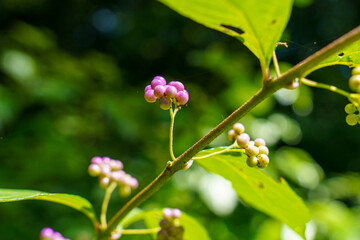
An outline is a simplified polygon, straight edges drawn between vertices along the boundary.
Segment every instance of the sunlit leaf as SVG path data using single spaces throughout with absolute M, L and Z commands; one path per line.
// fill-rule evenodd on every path
M 205 229 L 197 220 L 183 212 L 179 219 L 180 225 L 184 227 L 184 240 L 192 240 L 196 239 L 201 240 L 210 240 L 210 237 Z M 141 211 L 137 210 L 136 213 L 129 217 L 124 219 L 121 224 L 122 227 L 125 228 L 135 222 L 143 220 L 149 229 L 154 228 L 159 228 L 159 223 L 162 218 L 162 210 L 157 210 Z M 153 234 L 154 238 L 157 234 Z
M 93 207 L 89 201 L 81 197 L 76 195 L 55 193 L 49 193 L 32 190 L 12 189 L 0 189 L 0 202 L 10 202 L 28 200 L 40 200 L 54 202 L 64 205 L 68 206 L 79 211 L 83 213 L 90 218 L 90 219 L 95 225 L 96 221 L 95 213 Z
M 202 159 L 198 159 L 195 161 L 209 171 L 220 175 L 226 179 L 231 181 L 234 189 L 242 200 L 249 205 L 285 223 L 302 236 L 304 237 L 305 225 L 310 219 L 309 211 L 300 197 L 296 195 L 292 189 L 291 189 L 283 178 L 279 183 L 269 176 L 263 171 L 256 168 L 251 168 L 246 165 L 246 154 L 221 154 Z M 209 154 L 220 150 L 224 148 L 216 148 L 203 151 L 198 154 L 197 157 Z
M 305 72 L 303 76 L 305 76 L 318 69 L 329 66 L 336 65 L 345 65 L 350 67 L 354 67 L 358 65 L 360 65 L 360 40 L 349 45 L 337 53 L 325 59 L 321 62 L 319 64 L 315 65 L 306 72 Z
M 266 68 L 269 63 L 276 44 L 279 40 L 290 16 L 292 5 L 292 0 L 274 0 L 270 1 L 266 0 L 249 1 L 233 0 L 178 0 L 160 0 L 160 1 L 181 14 L 199 23 L 227 34 L 236 37 L 240 40 L 259 58 L 262 68 Z

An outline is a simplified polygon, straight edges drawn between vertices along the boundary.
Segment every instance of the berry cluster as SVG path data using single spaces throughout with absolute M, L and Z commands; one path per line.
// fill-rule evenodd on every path
M 184 229 L 180 224 L 178 219 L 181 215 L 181 211 L 178 209 L 172 209 L 167 208 L 163 209 L 163 218 L 165 218 L 161 220 L 159 224 L 161 228 L 161 229 L 157 234 L 157 240 L 183 240 Z
M 161 109 L 166 110 L 170 109 L 172 103 L 180 106 L 184 105 L 188 102 L 189 98 L 189 94 L 185 89 L 183 84 L 178 81 L 172 81 L 167 84 L 165 79 L 161 76 L 157 76 L 153 78 L 153 79 L 150 85 L 145 86 L 145 92 L 144 97 L 146 101 L 151 103 L 156 102 L 159 98 L 159 104 Z
M 119 192 L 121 196 L 128 196 L 131 192 L 132 189 L 136 189 L 138 187 L 138 183 L 137 179 L 126 173 L 123 169 L 123 163 L 118 160 L 114 160 L 108 157 L 101 157 L 95 156 L 97 157 L 92 158 L 91 163 L 88 168 L 88 171 L 91 176 L 97 176 L 99 180 L 100 187 L 107 188 L 111 182 L 116 182 L 119 188 Z
M 239 148 L 244 149 L 248 157 L 247 160 L 247 165 L 250 167 L 258 166 L 260 168 L 265 168 L 269 164 L 269 160 L 268 153 L 269 155 L 269 150 L 266 146 L 265 140 L 261 138 L 258 138 L 253 141 L 250 140 L 250 136 L 245 132 L 245 127 L 240 123 L 234 123 L 233 128 L 228 131 L 228 139 L 233 142 L 237 141 L 236 142 Z
M 352 75 L 349 80 L 349 85 L 350 89 L 354 91 L 355 92 L 360 93 L 360 66 L 353 68 L 352 73 Z
M 43 228 L 40 233 L 40 240 L 71 240 L 68 238 L 64 238 L 61 233 L 57 232 L 55 232 L 52 228 L 46 227 L 47 228 Z
M 360 125 L 360 113 L 358 107 L 357 107 L 352 103 L 350 103 L 346 105 L 344 109 L 345 109 L 345 111 L 348 115 L 346 117 L 346 123 L 351 126 L 353 126 L 359 123 Z

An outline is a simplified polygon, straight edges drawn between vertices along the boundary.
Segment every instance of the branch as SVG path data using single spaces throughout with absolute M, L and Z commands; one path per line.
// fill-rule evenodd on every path
M 182 169 L 189 160 L 208 145 L 217 137 L 241 118 L 256 106 L 278 90 L 290 86 L 295 79 L 299 79 L 305 76 L 312 68 L 312 66 L 316 65 L 330 56 L 342 50 L 346 46 L 360 39 L 360 25 L 358 27 L 336 40 L 317 52 L 307 58 L 282 75 L 277 79 L 269 82 L 265 85 L 251 98 L 207 134 L 181 155 L 173 162 L 168 162 L 167 166 L 158 177 L 129 201 L 126 205 L 121 208 L 108 224 L 108 228 L 103 232 L 100 233 L 99 239 L 105 239 L 116 227 L 129 212 L 153 195 L 156 191 L 168 181 L 174 173 Z

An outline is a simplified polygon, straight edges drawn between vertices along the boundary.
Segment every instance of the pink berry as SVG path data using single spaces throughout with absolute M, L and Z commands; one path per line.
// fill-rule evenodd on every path
M 176 208 L 172 210 L 172 217 L 175 218 L 179 218 L 181 215 L 181 211 L 178 209 Z
M 103 163 L 103 159 L 101 157 L 97 156 L 95 157 L 93 157 L 91 161 L 92 164 L 99 164 Z
M 110 165 L 111 159 L 112 158 L 107 157 L 103 157 L 103 163 L 106 164 Z
M 129 185 L 132 189 L 136 189 L 137 188 L 139 184 L 136 178 L 132 177 L 129 181 Z
M 172 81 L 167 85 L 174 86 L 178 91 L 182 91 L 184 90 L 184 86 L 181 82 L 177 81 Z
M 259 147 L 260 146 L 266 146 L 266 144 L 265 140 L 261 138 L 257 138 L 256 140 L 255 138 L 254 144 L 255 142 L 255 146 Z
M 160 98 L 164 96 L 165 90 L 165 86 L 159 85 L 157 85 L 154 89 L 154 95 L 158 98 Z
M 147 90 L 144 95 L 144 97 L 147 102 L 152 103 L 156 102 L 157 98 L 154 94 L 154 90 L 150 89 L 152 90 Z
M 250 142 L 250 138 L 248 134 L 247 133 L 243 133 L 239 135 L 236 140 L 239 147 L 241 148 L 245 148 L 247 147 L 249 142 Z
M 160 107 L 161 109 L 166 110 L 170 109 L 171 105 L 171 103 L 172 103 L 170 99 L 166 97 L 162 97 L 162 99 L 161 97 L 159 101 Z
M 102 188 L 106 188 L 109 184 L 110 182 L 110 178 L 108 177 L 104 177 L 100 179 L 99 183 Z
M 151 85 L 147 85 L 145 88 L 144 92 L 145 92 L 152 89 Z
M 164 78 L 161 76 L 158 76 L 154 77 L 151 83 L 152 90 L 153 88 L 154 90 L 156 86 L 160 85 L 164 86 L 166 85 L 166 81 L 165 78 Z
M 174 86 L 168 85 L 167 84 L 165 91 L 165 95 L 170 98 L 175 98 L 177 94 L 178 91 L 177 90 Z
M 111 180 L 115 181 L 120 183 L 120 181 L 121 183 L 125 174 L 125 172 L 121 170 L 117 171 L 111 172 Z
M 179 105 L 184 105 L 188 102 L 189 98 L 189 95 L 187 91 L 185 90 L 183 91 L 179 91 L 176 96 L 176 99 Z
M 52 228 L 46 227 L 47 228 L 43 228 L 40 233 L 40 239 L 51 239 L 53 236 L 55 232 Z
M 123 163 L 119 160 L 112 160 L 110 163 L 111 169 L 114 170 L 119 170 L 123 169 Z
M 111 168 L 110 165 L 106 164 L 102 164 L 101 167 L 101 174 L 105 176 L 110 176 L 111 172 Z

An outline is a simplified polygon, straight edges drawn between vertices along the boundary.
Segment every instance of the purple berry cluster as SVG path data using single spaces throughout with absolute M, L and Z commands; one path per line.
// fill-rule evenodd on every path
M 43 228 L 40 233 L 40 240 L 71 240 L 68 238 L 64 238 L 61 233 L 57 232 L 55 232 L 52 228 L 46 227 L 47 228 Z
M 265 140 L 261 138 L 258 138 L 253 141 L 250 140 L 250 136 L 245 132 L 245 127 L 240 123 L 234 123 L 233 128 L 228 131 L 228 139 L 233 142 L 237 141 L 236 142 L 239 148 L 244 149 L 248 157 L 247 160 L 247 165 L 250 167 L 258 166 L 260 168 L 265 168 L 269 164 L 269 160 L 268 153 L 269 155 L 269 150 L 266 146 Z
M 126 173 L 123 169 L 123 163 L 118 160 L 114 160 L 108 157 L 101 157 L 97 156 L 92 158 L 91 163 L 88 168 L 88 171 L 91 176 L 98 177 L 100 186 L 104 188 L 108 187 L 110 183 L 114 182 L 118 184 L 119 190 L 120 195 L 124 196 L 128 196 L 131 192 L 132 189 L 136 189 L 138 187 L 138 183 L 137 179 Z
M 172 209 L 167 208 L 163 209 L 163 219 L 161 220 L 159 224 L 161 228 L 161 229 L 157 234 L 157 240 L 183 240 L 184 231 L 184 227 L 180 226 L 179 219 L 181 215 L 181 211 L 178 209 Z
M 170 109 L 172 103 L 179 106 L 184 105 L 188 102 L 189 98 L 189 93 L 185 90 L 184 86 L 181 82 L 177 81 L 172 81 L 167 84 L 165 79 L 161 76 L 157 76 L 153 78 L 153 79 L 150 85 L 145 86 L 145 92 L 144 97 L 147 102 L 154 103 L 159 99 L 159 104 L 161 109 L 166 110 Z

